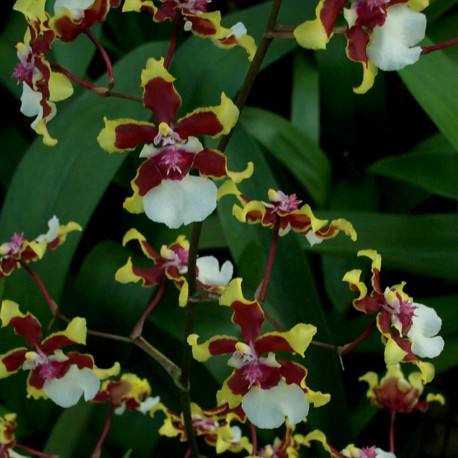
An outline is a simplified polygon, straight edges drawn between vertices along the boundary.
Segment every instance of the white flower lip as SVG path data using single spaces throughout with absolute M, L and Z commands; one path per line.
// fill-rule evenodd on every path
M 47 396 L 58 405 L 64 408 L 70 407 L 77 404 L 83 394 L 86 401 L 92 400 L 100 389 L 100 380 L 91 369 L 87 368 L 79 369 L 76 365 L 72 365 L 65 375 L 62 378 L 49 380 L 44 385 L 44 390 Z
M 257 386 L 252 387 L 243 397 L 242 402 L 242 406 L 249 420 L 257 427 L 263 429 L 273 429 L 283 425 L 287 416 L 290 425 L 294 425 L 302 421 L 307 416 L 309 409 L 309 405 L 302 390 L 299 386 L 294 384 L 288 385 L 281 380 L 278 385 L 265 391 Z
M 412 342 L 412 349 L 413 353 L 421 358 L 425 357 L 432 358 L 438 356 L 442 351 L 444 347 L 444 339 L 436 334 L 440 331 L 442 321 L 434 309 L 419 303 L 412 303 L 416 307 L 412 321 L 412 325 L 407 335 Z
M 415 46 L 424 38 L 426 29 L 426 18 L 424 14 L 414 11 L 404 4 L 391 5 L 387 10 L 386 22 L 381 26 L 374 27 L 372 34 L 372 40 L 367 47 L 367 56 L 380 70 L 389 71 L 400 70 L 406 66 L 414 63 L 419 59 L 421 52 L 421 47 Z
M 205 285 L 212 286 L 226 286 L 232 278 L 233 274 L 233 264 L 229 261 L 225 261 L 220 268 L 218 260 L 213 256 L 204 256 L 198 258 L 196 263 L 198 268 L 198 280 Z
M 193 222 L 202 221 L 210 215 L 216 207 L 217 203 L 217 187 L 210 179 L 188 175 L 181 180 L 164 180 L 157 186 L 148 191 L 143 198 L 143 205 L 146 216 L 152 221 L 164 223 L 170 228 L 175 229 L 183 225 L 189 224 Z

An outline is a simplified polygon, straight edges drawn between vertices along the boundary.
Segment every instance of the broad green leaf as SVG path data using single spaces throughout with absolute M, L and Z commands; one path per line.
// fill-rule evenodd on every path
M 76 221 L 85 227 L 106 189 L 126 155 L 120 154 L 108 155 L 98 146 L 96 138 L 103 125 L 103 115 L 110 118 L 129 117 L 144 119 L 149 114 L 142 105 L 128 100 L 112 99 L 101 99 L 92 93 L 86 93 L 69 102 L 65 111 L 51 121 L 49 131 L 59 139 L 58 145 L 52 148 L 44 146 L 38 137 L 21 162 L 12 180 L 0 217 L 0 240 L 8 240 L 14 231 L 24 232 L 27 237 L 33 237 L 46 232 L 46 223 L 55 213 L 62 223 Z M 55 300 L 59 301 L 72 256 L 76 249 L 80 236 L 74 233 L 69 235 L 66 243 L 55 252 L 48 254 L 36 267 Z M 133 51 L 115 66 L 115 73 L 119 78 L 116 90 L 139 95 L 139 75 L 148 57 L 162 55 L 167 46 L 163 42 L 146 45 Z M 21 303 L 30 304 L 37 293 L 36 286 L 24 287 L 19 276 L 13 275 L 8 278 L 6 289 L 11 296 Z
M 435 21 L 458 3 L 457 0 L 433 0 L 428 8 L 423 12 L 427 15 L 428 23 Z
M 301 252 L 298 238 L 293 233 L 279 239 L 275 261 L 265 303 L 266 308 L 286 329 L 299 322 L 313 323 L 318 329 L 317 340 L 332 341 L 308 261 Z M 349 440 L 349 425 L 343 425 L 340 419 L 346 417 L 347 407 L 340 379 L 340 366 L 337 358 L 329 351 L 313 347 L 308 350 L 305 364 L 309 370 L 307 382 L 311 388 L 331 393 L 332 399 L 329 405 L 312 411 L 308 418 L 309 425 L 334 432 L 335 440 Z M 272 235 L 271 231 L 258 225 L 241 225 L 232 215 L 233 198 L 226 196 L 219 202 L 218 213 L 233 256 L 239 269 L 249 269 L 250 265 L 242 267 L 240 263 L 244 260 L 258 268 L 259 260 L 254 261 L 244 254 L 249 251 L 262 258 L 262 262 L 265 266 L 270 247 Z M 240 184 L 240 188 L 248 197 L 265 195 L 268 188 L 276 186 L 275 179 L 256 145 L 239 125 L 229 143 L 228 152 L 236 168 L 242 168 L 248 158 L 255 161 L 255 172 L 252 178 Z M 262 270 L 256 281 L 243 281 L 244 294 L 251 298 L 263 276 Z M 331 414 L 337 410 L 340 412 L 338 417 Z
M 444 144 L 443 136 L 436 135 L 427 141 L 427 146 L 423 144 L 419 144 L 419 150 L 415 149 L 409 153 L 399 156 L 387 157 L 371 165 L 368 170 L 371 173 L 411 184 L 437 195 L 454 199 L 458 199 L 458 184 L 456 178 L 458 171 L 458 156 L 454 150 L 448 144 Z
M 272 156 L 285 166 L 290 171 L 309 194 L 315 203 L 321 208 L 326 205 L 328 189 L 330 185 L 331 173 L 329 161 L 325 155 L 316 145 L 314 141 L 304 135 L 287 120 L 271 112 L 257 108 L 247 107 L 243 113 L 241 123 L 248 133 L 263 145 Z
M 96 406 L 87 402 L 80 402 L 75 406 L 67 409 L 62 412 L 49 435 L 44 450 L 45 453 L 56 454 L 68 457 L 77 456 L 81 456 L 82 450 L 83 438 L 85 435 L 92 415 Z
M 310 248 L 307 242 L 302 240 L 302 246 L 308 251 L 320 253 L 329 253 L 352 257 L 356 260 L 356 252 L 361 249 L 376 249 L 383 257 L 383 263 L 406 271 L 426 275 L 451 281 L 458 281 L 458 233 L 456 229 L 458 224 L 458 214 L 410 215 L 400 215 L 342 211 L 317 213 L 319 217 L 333 219 L 342 217 L 352 222 L 358 234 L 358 239 L 356 243 L 349 242 L 346 237 L 339 236 Z
M 319 81 L 319 75 L 317 70 L 303 51 L 297 51 L 294 55 L 294 62 L 293 79 L 291 103 L 291 123 L 318 146 L 320 138 L 320 104 Z
M 413 96 L 438 128 L 458 152 L 458 131 L 456 127 L 458 123 L 458 64 L 447 57 L 440 50 L 421 57 L 419 61 L 414 65 L 409 66 L 398 73 Z M 427 38 L 423 44 L 425 46 L 434 44 Z

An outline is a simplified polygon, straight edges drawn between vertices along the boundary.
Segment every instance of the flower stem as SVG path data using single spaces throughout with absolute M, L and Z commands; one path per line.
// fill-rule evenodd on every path
M 190 299 L 196 291 L 196 282 L 197 272 L 196 267 L 197 253 L 202 227 L 202 222 L 195 222 L 193 225 L 189 248 L 187 280 L 188 282 L 188 301 L 185 312 L 185 321 L 184 344 L 180 383 L 182 387 L 181 392 L 181 402 L 183 418 L 189 447 L 192 458 L 198 458 L 199 454 L 191 415 L 190 382 L 190 375 L 192 355 L 192 349 L 187 340 L 189 336 L 194 330 L 195 310 L 196 304 Z
M 458 37 L 451 40 L 431 46 L 423 47 L 421 53 L 423 55 L 425 55 L 435 51 L 447 48 L 458 44 Z
M 21 260 L 20 263 L 23 268 L 32 276 L 38 285 L 42 292 L 48 305 L 52 315 L 55 317 L 58 311 L 58 307 L 54 300 L 51 297 L 44 283 L 36 272 L 25 262 Z
M 394 426 L 396 414 L 396 411 L 392 410 L 390 413 L 390 427 L 389 436 L 390 448 L 390 452 L 394 454 L 395 453 L 394 434 Z
M 177 40 L 178 32 L 181 26 L 183 17 L 182 16 L 181 12 L 179 12 L 177 18 L 175 22 L 174 27 L 167 54 L 165 60 L 164 65 L 165 69 L 168 69 L 172 59 L 176 45 Z
M 152 301 L 141 317 L 137 323 L 134 327 L 130 335 L 131 338 L 134 339 L 141 336 L 143 328 L 144 323 L 147 318 L 156 306 L 162 297 L 163 293 L 164 293 L 167 282 L 166 278 L 164 277 L 161 282 L 159 288 Z
M 90 29 L 85 29 L 84 33 L 85 33 L 88 37 L 94 44 L 98 50 L 102 57 L 105 63 L 107 69 L 108 75 L 108 89 L 110 90 L 114 87 L 115 83 L 115 79 L 114 77 L 112 64 L 108 55 L 106 51 L 98 40 Z
M 251 422 L 250 423 L 250 427 L 252 443 L 252 448 L 251 455 L 256 456 L 257 450 L 257 434 L 255 425 Z
M 101 86 L 96 85 L 87 81 L 81 79 L 67 70 L 61 66 L 55 63 L 50 61 L 50 65 L 54 70 L 58 71 L 63 74 L 72 81 L 81 86 L 93 92 L 102 97 L 113 97 L 125 99 L 143 103 L 142 98 L 127 94 L 112 91 L 108 88 Z
M 49 454 L 42 452 L 36 450 L 27 446 L 19 444 L 15 444 L 14 449 L 18 449 L 22 450 L 27 453 L 29 453 L 36 456 L 46 458 L 59 458 L 59 455 Z
M 375 326 L 377 320 L 373 320 L 363 333 L 356 339 L 352 342 L 348 344 L 338 347 L 340 356 L 341 355 L 343 355 L 347 353 L 359 345 L 371 332 Z
M 258 47 L 250 66 L 241 89 L 235 103 L 241 113 L 246 103 L 248 97 L 250 93 L 256 77 L 260 70 L 262 64 L 272 41 L 273 41 L 273 37 L 268 34 L 275 30 L 276 23 L 282 0 L 274 0 L 271 11 L 263 37 Z M 234 130 L 233 128 L 229 133 L 222 138 L 217 149 L 223 153 L 228 144 Z
M 101 453 L 101 448 L 105 440 L 109 430 L 111 423 L 113 411 L 113 405 L 110 401 L 108 408 L 107 416 L 105 424 L 103 430 L 91 456 L 91 458 L 99 458 Z
M 273 231 L 273 234 L 270 251 L 265 274 L 261 284 L 261 287 L 259 292 L 258 297 L 259 302 L 263 303 L 265 300 L 266 292 L 271 273 L 275 257 L 279 233 L 280 225 L 280 218 L 277 216 Z

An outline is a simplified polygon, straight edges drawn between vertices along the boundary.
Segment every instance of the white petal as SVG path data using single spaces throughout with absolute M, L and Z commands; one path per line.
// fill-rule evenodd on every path
M 393 454 L 389 452 L 385 452 L 385 451 L 379 448 L 376 448 L 375 450 L 377 454 L 376 457 L 379 458 L 395 458 L 397 457 Z
M 198 280 L 202 283 L 210 286 L 217 285 L 226 286 L 232 278 L 233 272 L 233 266 L 231 262 L 227 260 L 222 266 L 220 271 L 218 259 L 213 256 L 204 256 L 198 258 L 196 263 L 199 271 Z
M 58 405 L 65 408 L 75 405 L 79 400 L 83 394 L 86 401 L 93 399 L 97 393 L 100 387 L 100 381 L 93 371 L 88 368 L 78 369 L 77 365 L 72 365 L 63 378 L 48 380 L 44 385 L 44 390 L 47 396 Z
M 426 24 L 426 18 L 424 14 L 414 11 L 404 4 L 388 7 L 386 21 L 382 26 L 376 26 L 372 33 L 372 40 L 367 49 L 367 55 L 372 62 L 379 68 L 386 71 L 395 70 L 400 70 L 406 66 L 414 63 L 419 59 L 421 52 L 421 47 L 412 47 L 422 40 L 425 36 Z
M 149 413 L 149 411 L 158 404 L 160 400 L 160 399 L 159 395 L 155 397 L 149 397 L 144 400 L 137 409 L 139 411 L 144 414 Z
M 53 241 L 58 237 L 59 219 L 54 215 L 48 222 L 48 232 L 37 237 L 36 240 L 39 241 L 46 239 L 47 243 L 49 243 Z
M 54 11 L 56 15 L 57 14 L 59 9 L 61 8 L 65 8 L 71 11 L 73 11 L 84 10 L 88 8 L 93 4 L 95 0 L 56 0 L 54 7 Z
M 294 425 L 302 421 L 307 416 L 309 409 L 309 405 L 305 398 L 305 394 L 299 386 L 294 384 L 288 385 L 282 380 L 278 385 L 268 390 L 264 390 L 256 386 L 252 387 L 248 393 L 242 397 L 242 406 L 249 420 L 256 426 L 263 429 L 271 429 L 276 428 L 282 425 L 287 417 L 290 425 Z
M 412 349 L 413 353 L 420 357 L 427 357 L 432 358 L 438 356 L 442 351 L 444 347 L 444 341 L 441 336 L 435 336 L 440 330 L 442 323 L 442 321 L 434 309 L 418 303 L 413 303 L 413 305 L 417 307 L 412 318 L 412 325 L 407 335 L 412 342 Z
M 317 236 L 311 230 L 305 234 L 305 237 L 310 244 L 311 246 L 322 243 L 323 240 L 324 239 Z
M 43 111 L 42 107 L 40 103 L 42 96 L 40 92 L 33 91 L 26 83 L 23 83 L 23 90 L 21 98 L 21 104 L 20 111 L 26 116 L 30 117 L 37 116 L 31 125 L 34 130 L 38 123 L 43 117 Z M 51 114 L 47 117 L 47 121 L 50 121 L 55 116 L 56 112 L 56 107 L 54 103 L 48 101 L 48 104 L 51 108 Z
M 210 179 L 187 175 L 181 181 L 171 180 L 163 180 L 160 185 L 153 188 L 144 196 L 143 201 L 144 210 L 147 217 L 153 221 L 164 223 L 170 228 L 174 229 L 187 224 L 198 221 L 202 221 L 210 215 L 216 207 L 217 201 L 217 187 Z

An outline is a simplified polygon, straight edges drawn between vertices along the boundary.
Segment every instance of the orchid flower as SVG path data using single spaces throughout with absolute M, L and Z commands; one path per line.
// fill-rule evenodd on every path
M 145 107 L 153 111 L 158 127 L 154 124 L 130 119 L 105 120 L 105 127 L 98 136 L 98 142 L 103 149 L 111 153 L 134 149 L 141 144 L 145 144 L 139 156 L 146 159 L 139 168 L 136 177 L 130 182 L 135 193 L 124 202 L 124 207 L 131 213 L 145 212 L 149 219 L 166 224 L 169 228 L 177 228 L 181 225 L 203 220 L 212 213 L 216 207 L 217 197 L 217 187 L 210 178 L 219 179 L 227 176 L 236 181 L 240 181 L 252 175 L 252 163 L 244 172 L 236 173 L 228 171 L 226 165 L 226 158 L 221 152 L 203 147 L 196 135 L 209 135 L 214 138 L 228 133 L 234 126 L 238 117 L 238 109 L 223 92 L 219 106 L 199 108 L 173 123 L 181 103 L 181 99 L 173 84 L 174 79 L 164 67 L 164 60 L 148 59 L 146 66 L 142 73 L 143 101 Z M 189 174 L 191 169 L 198 169 L 199 177 Z
M 51 25 L 59 39 L 63 42 L 67 43 L 76 39 L 78 35 L 91 27 L 95 24 L 105 21 L 110 8 L 117 8 L 120 4 L 120 0 L 56 0 L 54 4 L 54 15 L 52 19 Z
M 360 280 L 361 270 L 357 269 L 346 273 L 342 280 L 349 283 L 350 289 L 359 292 L 359 296 L 353 302 L 354 308 L 366 314 L 372 314 L 377 313 L 377 326 L 382 334 L 385 345 L 385 361 L 387 365 L 394 365 L 401 361 L 415 363 L 421 371 L 425 382 L 432 380 L 434 373 L 434 367 L 429 363 L 422 362 L 419 358 L 433 358 L 439 355 L 444 347 L 444 340 L 436 334 L 440 331 L 442 322 L 435 310 L 422 304 L 414 302 L 403 290 L 405 283 L 382 289 L 380 282 L 381 257 L 375 250 L 362 250 L 358 252 L 358 256 L 366 256 L 372 260 L 372 291 L 369 295 L 366 285 Z
M 315 217 L 308 203 L 301 206 L 302 201 L 297 198 L 296 194 L 287 195 L 281 191 L 269 189 L 268 194 L 269 202 L 251 200 L 240 192 L 233 181 L 226 181 L 219 189 L 219 198 L 229 194 L 235 195 L 242 206 L 233 205 L 233 215 L 241 222 L 245 222 L 249 224 L 260 224 L 265 227 L 273 228 L 279 223 L 279 235 L 284 236 L 292 230 L 305 236 L 310 245 L 319 244 L 325 239 L 334 238 L 341 230 L 355 242 L 357 235 L 351 223 L 341 218 L 333 221 L 321 220 Z
M 273 332 L 261 334 L 261 326 L 264 321 L 264 314 L 259 302 L 245 299 L 241 289 L 241 278 L 236 278 L 229 283 L 220 299 L 220 305 L 229 306 L 234 310 L 232 321 L 240 326 L 242 340 L 229 336 L 216 336 L 202 343 L 198 343 L 198 334 L 191 334 L 187 341 L 192 347 L 193 358 L 202 363 L 215 355 L 232 354 L 227 364 L 235 369 L 217 393 L 217 400 L 220 405 L 226 401 L 231 409 L 241 405 L 249 420 L 257 427 L 270 429 L 278 427 L 288 418 L 289 424 L 294 425 L 304 420 L 309 410 L 309 403 L 314 403 L 317 407 L 326 404 L 330 399 L 329 395 L 311 391 L 305 384 L 307 370 L 302 366 L 290 360 L 276 360 L 276 352 L 280 351 L 303 355 L 317 330 L 313 325 L 299 323 L 287 332 Z
M 188 269 L 189 243 L 184 236 L 179 236 L 176 241 L 168 246 L 163 245 L 159 253 L 147 242 L 145 237 L 135 229 L 131 229 L 124 235 L 123 242 L 124 247 L 130 241 L 134 240 L 138 241 L 144 255 L 155 263 L 151 267 L 144 269 L 138 268 L 132 264 L 131 258 L 128 259 L 127 263 L 116 272 L 115 279 L 121 283 L 141 282 L 144 287 L 154 286 L 165 278 L 172 280 L 180 291 L 179 306 L 185 306 L 188 298 L 188 284 L 185 276 Z M 220 294 L 232 278 L 233 266 L 230 261 L 225 261 L 220 269 L 218 261 L 214 256 L 197 257 L 197 287 L 202 289 Z
M 115 407 L 114 414 L 121 415 L 127 410 L 131 411 L 136 410 L 145 414 L 150 412 L 159 402 L 159 397 L 150 397 L 151 389 L 150 385 L 146 379 L 140 379 L 137 375 L 130 373 L 121 375 L 120 380 L 108 380 L 103 382 L 99 391 L 93 399 L 96 402 L 109 402 Z
M 250 451 L 252 447 L 247 438 L 243 436 L 240 427 L 236 425 L 231 425 L 233 421 L 246 422 L 246 416 L 241 408 L 230 409 L 226 403 L 222 404 L 210 409 L 203 409 L 195 403 L 191 403 L 191 415 L 193 424 L 193 428 L 197 436 L 202 436 L 207 444 L 215 448 L 218 455 L 227 451 L 234 453 L 239 453 L 243 450 Z M 187 441 L 186 429 L 181 415 L 169 409 L 164 405 L 160 403 L 150 412 L 154 418 L 155 412 L 162 411 L 165 415 L 164 421 L 158 433 L 167 437 L 178 437 L 183 442 Z
M 25 116 L 36 117 L 31 126 L 37 133 L 43 137 L 43 143 L 49 146 L 54 146 L 58 141 L 51 137 L 47 128 L 47 123 L 52 120 L 56 113 L 56 102 L 66 99 L 72 95 L 74 89 L 67 77 L 59 73 L 51 71 L 50 65 L 44 55 L 51 50 L 51 45 L 55 38 L 55 34 L 50 25 L 50 16 L 45 11 L 45 0 L 36 0 L 32 2 L 28 0 L 17 0 L 13 9 L 22 13 L 25 17 L 28 24 L 28 29 L 24 41 L 17 44 L 17 54 L 19 61 L 12 76 L 16 78 L 18 83 L 22 83 L 23 92 L 21 98 L 21 106 L 20 110 Z
M 160 0 L 161 4 L 159 8 L 155 6 L 154 2 L 150 0 L 126 0 L 123 6 L 123 12 L 133 11 L 138 12 L 146 10 L 151 14 L 155 22 L 174 21 L 180 14 L 184 20 L 184 29 L 191 32 L 198 37 L 211 39 L 216 46 L 223 48 L 231 48 L 235 46 L 239 46 L 245 49 L 248 54 L 248 60 L 252 60 L 256 51 L 256 45 L 254 39 L 248 35 L 245 26 L 240 22 L 229 28 L 221 27 L 221 14 L 219 11 L 209 12 L 206 11 L 207 4 L 212 0 Z
M 54 215 L 48 222 L 48 232 L 39 236 L 34 239 L 26 239 L 23 234 L 14 233 L 10 241 L 0 245 L 0 278 L 10 275 L 13 270 L 19 269 L 22 263 L 29 263 L 41 259 L 44 255 L 47 249 L 54 250 L 64 242 L 68 233 L 74 231 L 82 231 L 81 227 L 76 222 L 70 222 L 65 225 L 59 225 L 59 219 Z
M 369 386 L 366 396 L 370 399 L 372 404 L 380 408 L 399 413 L 410 413 L 416 410 L 426 411 L 430 402 L 436 401 L 443 405 L 445 401 L 442 395 L 438 394 L 428 394 L 424 400 L 420 401 L 420 397 L 424 390 L 424 384 L 422 380 L 422 374 L 416 371 L 409 374 L 408 378 L 406 379 L 399 365 L 387 366 L 387 371 L 385 376 L 379 380 L 379 376 L 374 372 L 369 372 L 359 378 L 359 380 L 367 382 Z
M 425 37 L 426 23 L 426 18 L 420 11 L 428 6 L 429 0 L 352 0 L 350 8 L 346 9 L 347 0 L 320 0 L 316 10 L 316 19 L 305 22 L 297 27 L 294 32 L 296 39 L 301 46 L 311 49 L 325 49 L 328 42 L 332 36 L 334 25 L 339 15 L 343 13 L 348 25 L 345 32 L 347 40 L 347 55 L 352 61 L 361 62 L 363 69 L 363 80 L 360 86 L 353 89 L 357 93 L 365 93 L 372 87 L 378 68 L 385 71 L 399 70 L 417 61 L 421 53 L 421 47 L 415 46 Z
M 75 344 L 85 344 L 87 331 L 85 319 L 77 317 L 72 320 L 64 331 L 55 332 L 42 340 L 42 327 L 36 317 L 29 312 L 25 314 L 20 312 L 18 304 L 12 301 L 4 300 L 1 305 L 0 316 L 2 327 L 12 326 L 16 334 L 23 336 L 30 348 L 22 347 L 14 349 L 0 356 L 0 378 L 6 378 L 21 369 L 30 371 L 27 381 L 27 396 L 35 399 L 44 398 L 49 398 L 61 407 L 69 407 L 76 404 L 83 395 L 86 401 L 93 399 L 100 387 L 100 379 L 119 373 L 119 366 L 118 362 L 111 369 L 101 370 L 96 367 L 92 356 L 74 351 L 65 354 L 60 348 Z

